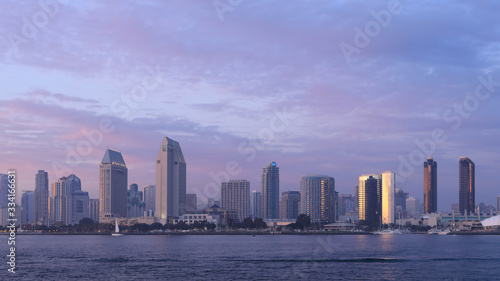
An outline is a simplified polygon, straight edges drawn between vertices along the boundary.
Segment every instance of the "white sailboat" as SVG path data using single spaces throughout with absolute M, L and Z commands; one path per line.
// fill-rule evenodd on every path
M 111 234 L 113 235 L 111 236 L 122 236 L 124 235 L 118 232 L 120 231 L 119 228 L 117 219 L 115 216 L 115 232 Z

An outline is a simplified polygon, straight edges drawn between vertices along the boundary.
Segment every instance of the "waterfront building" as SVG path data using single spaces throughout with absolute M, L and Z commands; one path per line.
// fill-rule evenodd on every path
M 280 202 L 280 219 L 297 219 L 299 212 L 300 192 L 298 191 L 287 191 L 282 193 L 282 196 Z
M 410 198 L 406 199 L 406 209 L 409 217 L 413 218 L 417 218 L 417 217 L 421 212 L 420 213 L 420 208 L 421 204 L 419 200 L 413 197 L 408 197 Z
M 250 215 L 250 182 L 245 180 L 230 180 L 227 182 L 221 182 L 221 208 L 228 210 L 237 210 L 237 220 L 241 221 Z
M 164 225 L 167 221 L 168 217 L 179 217 L 185 213 L 186 201 L 186 163 L 179 143 L 167 137 L 164 137 L 157 156 L 156 165 L 156 188 L 155 219 Z
M 343 216 L 348 212 L 354 212 L 355 210 L 355 202 L 354 198 L 352 194 L 339 194 L 339 200 L 338 198 L 339 208 L 339 216 Z
M 21 213 L 22 211 L 21 218 L 21 223 L 24 224 L 32 224 L 35 222 L 34 217 L 34 191 L 28 190 L 24 190 L 22 191 L 21 204 Z
M 389 171 L 381 173 L 382 179 L 382 224 L 395 224 L 395 192 L 396 178 L 395 180 L 396 173 Z
M 176 224 L 182 221 L 183 222 L 189 225 L 196 223 L 194 222 L 199 222 L 199 223 L 203 222 L 212 223 L 216 225 L 217 226 L 218 225 L 220 221 L 220 217 L 219 215 L 209 214 L 185 214 L 177 218 L 173 219 L 173 224 Z
M 186 212 L 191 213 L 198 211 L 197 210 L 197 195 L 195 194 L 186 194 Z
M 279 167 L 277 167 L 276 162 L 272 162 L 263 168 L 263 172 L 261 176 L 261 182 L 263 202 L 263 206 L 264 210 L 263 217 L 269 219 L 278 219 L 279 217 Z
M 396 188 L 395 191 L 395 203 L 396 209 L 399 205 L 399 208 L 400 206 L 402 211 L 406 211 L 406 199 L 410 198 L 409 197 L 409 193 L 404 192 L 402 189 L 398 188 Z
M 335 181 L 333 177 L 329 177 L 325 175 L 309 175 L 301 177 L 300 188 L 300 214 L 307 214 L 310 218 L 311 222 L 326 224 L 335 222 L 336 218 L 335 186 Z
M 93 220 L 94 223 L 99 223 L 99 199 L 89 199 L 88 210 L 89 212 L 87 217 Z
M 0 174 L 0 208 L 8 205 L 9 202 L 8 197 L 9 191 L 8 193 L 9 187 L 8 175 L 6 174 Z
M 105 218 L 119 217 L 126 218 L 127 216 L 127 193 L 128 169 L 122 156 L 121 152 L 115 150 L 107 149 L 100 165 L 100 201 L 99 205 L 100 209 L 99 213 L 101 222 Z
M 475 209 L 475 165 L 473 161 L 466 157 L 461 157 L 459 161 L 459 207 L 460 213 L 474 213 Z
M 359 186 L 355 186 L 354 191 L 354 205 L 355 203 L 354 210 L 355 212 L 359 212 Z
M 250 198 L 250 210 L 252 218 L 257 218 L 262 217 L 259 211 L 260 209 L 260 202 L 259 198 L 261 197 L 261 192 L 259 192 L 255 190 L 254 189 L 251 193 Z
M 382 174 L 366 174 L 359 177 L 359 220 L 365 222 L 365 224 L 375 227 L 379 226 L 381 222 L 382 210 L 381 205 L 382 183 Z
M 145 203 L 143 200 L 143 192 L 138 190 L 138 186 L 136 183 L 132 183 L 134 184 L 131 184 L 128 191 L 127 192 L 127 216 L 128 218 L 132 218 L 143 217 L 145 212 Z
M 424 163 L 424 213 L 428 214 L 437 212 L 437 163 L 433 159 L 429 157 Z
M 144 188 L 144 201 L 146 205 L 145 206 L 145 215 L 148 216 L 154 216 L 156 195 L 156 186 L 154 185 L 150 185 L 145 187 Z
M 49 219 L 48 208 L 49 194 L 49 190 L 48 185 L 49 187 L 48 173 L 43 170 L 39 170 L 35 177 L 34 203 L 34 217 L 35 223 L 42 224 L 47 224 Z
M 77 190 L 72 192 L 71 197 L 71 214 L 70 219 L 71 217 L 70 223 L 73 225 L 77 224 L 84 218 L 89 218 L 88 214 L 89 214 L 89 193 L 81 190 Z

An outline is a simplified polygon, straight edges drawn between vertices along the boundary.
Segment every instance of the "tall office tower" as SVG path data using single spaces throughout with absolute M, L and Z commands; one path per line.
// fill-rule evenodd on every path
M 77 224 L 84 218 L 89 218 L 89 197 L 88 192 L 86 192 L 79 190 L 75 190 L 71 195 L 71 224 L 73 225 Z
M 355 212 L 359 212 L 359 186 L 355 186 L 354 193 L 354 205 L 355 203 L 354 210 Z
M 388 171 L 382 173 L 382 224 L 388 224 L 395 223 L 395 188 L 396 182 L 395 178 L 396 174 L 394 172 Z
M 109 149 L 107 149 L 100 165 L 100 202 L 99 204 L 100 210 L 99 214 L 101 222 L 103 218 L 118 217 L 127 217 L 127 192 L 128 170 L 123 158 L 121 152 Z
M 334 222 L 338 221 L 339 219 L 339 206 L 340 208 L 339 201 L 339 192 L 335 191 L 334 194 Z
M 469 158 L 465 157 L 461 157 L 459 161 L 459 208 L 461 212 L 473 213 L 475 210 L 475 165 Z
M 76 175 L 72 174 L 67 177 L 66 178 L 66 185 L 72 193 L 76 191 L 81 191 L 81 180 Z
M 221 208 L 228 210 L 237 210 L 237 220 L 241 221 L 250 215 L 250 182 L 245 180 L 230 180 L 227 182 L 221 182 Z
M 99 221 L 99 199 L 89 199 L 88 211 L 89 211 L 88 215 L 87 217 L 93 220 L 94 223 L 98 223 Z
M 408 197 L 410 198 L 406 199 L 406 208 L 408 215 L 409 216 L 413 218 L 417 218 L 417 217 L 420 213 L 420 205 L 421 205 L 419 200 L 413 197 Z
M 279 169 L 274 161 L 263 168 L 263 172 L 261 178 L 261 183 L 263 199 L 264 212 L 263 217 L 269 219 L 279 219 Z
M 197 211 L 197 195 L 195 194 L 186 194 L 186 212 L 193 213 Z
M 9 201 L 8 198 L 9 183 L 7 174 L 0 174 L 0 208 L 3 207 L 8 206 Z
M 21 221 L 22 224 L 32 224 L 35 222 L 34 219 L 34 191 L 27 190 L 23 190 L 22 192 L 21 203 L 22 210 Z
M 280 202 L 280 219 L 297 219 L 299 212 L 300 192 L 298 191 L 287 191 L 282 193 L 282 196 Z
M 143 217 L 145 212 L 145 205 L 146 205 L 143 200 L 143 192 L 138 190 L 138 185 L 134 183 L 132 184 L 131 184 L 129 189 L 127 192 L 127 216 L 128 218 L 132 218 Z
M 308 215 L 310 218 L 311 222 L 316 222 L 325 224 L 335 222 L 336 213 L 335 212 L 335 183 L 334 178 L 323 175 L 309 175 L 301 177 L 300 190 L 300 213 Z
M 52 195 L 49 199 L 49 216 L 51 224 L 58 224 L 67 225 L 71 224 L 71 192 L 70 188 L 66 184 L 66 177 L 62 177 L 56 182 L 52 184 Z
M 260 201 L 259 199 L 261 195 L 261 193 L 255 190 L 254 189 L 251 193 L 250 200 L 250 211 L 251 215 L 253 218 L 257 218 L 261 217 L 261 215 L 259 211 L 260 209 Z
M 165 137 L 162 142 L 156 162 L 156 192 L 155 217 L 158 221 L 164 224 L 167 222 L 168 217 L 179 217 L 185 213 L 186 201 L 186 163 L 180 146 L 178 142 Z
M 406 210 L 406 199 L 410 198 L 409 197 L 409 193 L 404 192 L 402 189 L 398 188 L 396 188 L 395 191 L 395 206 L 398 207 L 398 206 L 402 208 L 400 209 L 404 211 Z
M 39 170 L 35 177 L 34 203 L 35 215 L 34 219 L 35 223 L 42 224 L 47 224 L 49 219 L 48 210 L 49 190 L 48 185 L 49 187 L 48 180 L 48 173 L 43 170 Z
M 382 211 L 381 204 L 382 182 L 382 176 L 379 174 L 367 174 L 359 177 L 359 220 L 364 222 L 369 225 L 376 227 L 380 225 L 381 221 Z
M 339 194 L 339 198 L 338 202 L 339 206 L 339 215 L 345 215 L 347 211 L 348 212 L 353 212 L 355 207 L 354 206 L 354 202 L 353 195 L 351 194 Z
M 429 157 L 424 163 L 424 213 L 428 214 L 437 212 L 437 163 L 433 159 Z
M 156 195 L 155 197 L 156 191 L 156 186 L 154 185 L 151 185 L 144 187 L 144 193 L 145 210 L 146 216 L 154 216 L 155 207 Z

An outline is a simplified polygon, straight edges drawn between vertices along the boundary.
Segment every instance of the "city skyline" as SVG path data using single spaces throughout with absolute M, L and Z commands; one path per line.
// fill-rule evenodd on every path
M 497 34 L 494 25 L 496 3 L 460 3 L 445 1 L 428 6 L 409 1 L 404 3 L 400 13 L 392 15 L 391 22 L 348 60 L 339 46 L 343 43 L 355 46 L 356 26 L 362 31 L 387 4 L 381 0 L 368 3 L 318 1 L 315 6 L 297 2 L 285 10 L 281 4 L 256 1 L 238 7 L 220 20 L 211 3 L 131 3 L 69 2 L 60 6 L 59 12 L 33 37 L 12 47 L 8 34 L 22 35 L 23 18 L 31 18 L 41 7 L 10 1 L 0 13 L 6 24 L 0 27 L 5 40 L 0 40 L 1 63 L 0 78 L 5 93 L 1 95 L 2 144 L 8 149 L 2 151 L 1 171 L 16 168 L 21 189 L 33 190 L 33 174 L 44 168 L 53 180 L 74 173 L 83 179 L 82 185 L 92 198 L 97 198 L 99 182 L 94 165 L 108 146 L 122 151 L 130 169 L 130 177 L 141 186 L 154 185 L 154 169 L 150 159 L 156 155 L 157 139 L 166 135 L 184 144 L 185 156 L 189 160 L 187 192 L 210 198 L 220 192 L 204 186 L 215 184 L 210 174 L 226 171 L 228 163 L 237 163 L 237 176 L 258 184 L 260 175 L 257 171 L 273 159 L 282 167 L 281 184 L 286 190 L 298 190 L 299 175 L 313 173 L 335 176 L 338 192 L 351 194 L 359 175 L 371 170 L 393 170 L 400 187 L 422 201 L 422 161 L 431 156 L 439 162 L 438 212 L 458 201 L 456 159 L 466 155 L 476 162 L 476 202 L 491 203 L 499 194 L 494 185 L 498 167 L 495 156 L 500 152 L 495 142 L 500 133 L 495 130 L 500 118 L 495 110 L 500 102 L 497 94 L 500 77 L 495 57 L 498 51 L 491 34 Z M 468 10 L 468 22 L 458 17 Z M 161 16 L 158 11 L 180 11 Z M 151 24 L 170 28 L 151 28 Z

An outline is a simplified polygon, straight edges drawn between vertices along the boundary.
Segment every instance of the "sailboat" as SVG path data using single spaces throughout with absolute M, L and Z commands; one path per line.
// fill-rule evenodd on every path
M 111 236 L 122 236 L 124 235 L 118 232 L 120 231 L 119 228 L 117 219 L 115 216 L 115 232 L 111 234 L 113 235 Z

